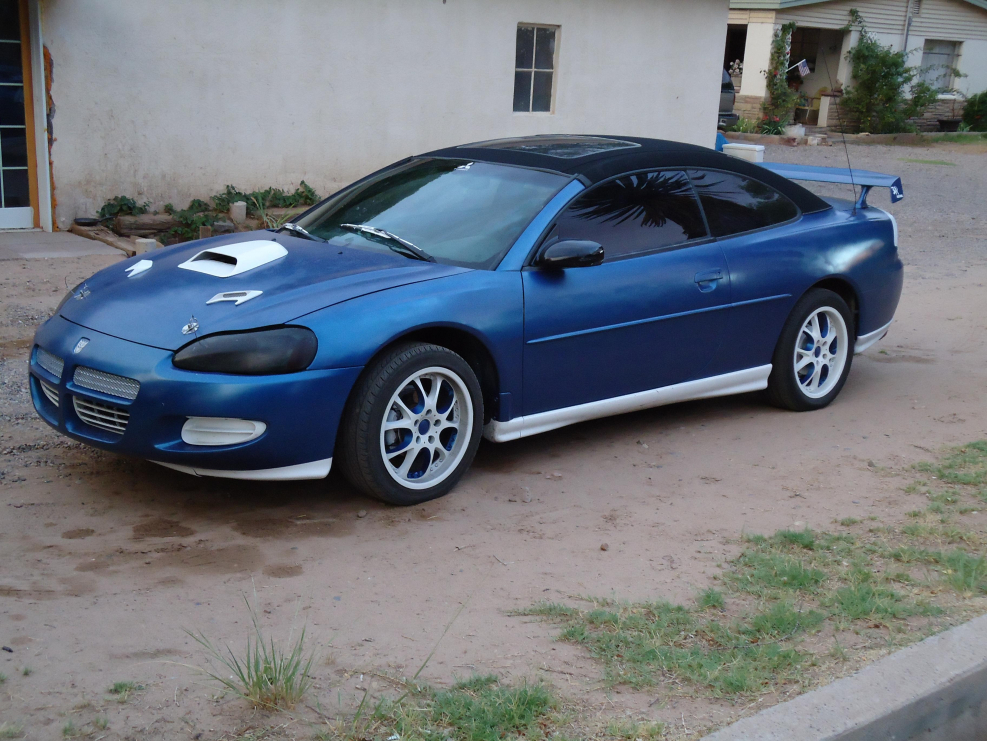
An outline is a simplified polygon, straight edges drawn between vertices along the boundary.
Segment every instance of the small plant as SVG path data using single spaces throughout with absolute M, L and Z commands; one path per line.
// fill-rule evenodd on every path
M 6 722 L 2 722 L 0 725 L 0 739 L 13 739 L 20 738 L 24 733 L 23 725 L 19 724 L 14 724 Z
M 22 675 L 26 677 L 30 675 L 34 673 L 32 668 L 28 666 L 24 666 L 21 671 Z
M 987 132 L 987 90 L 968 97 L 963 114 L 963 124 L 967 127 L 966 131 Z
M 106 730 L 109 726 L 109 719 L 101 716 L 94 719 L 93 723 L 94 727 L 99 730 Z
M 69 738 L 73 738 L 77 737 L 81 735 L 81 733 L 77 726 L 71 720 L 65 723 L 62 729 L 62 733 L 63 737 Z
M 757 133 L 759 128 L 759 123 L 755 120 L 742 117 L 728 130 L 741 133 Z
M 210 205 L 200 199 L 193 199 L 186 209 L 178 210 L 170 202 L 164 206 L 164 210 L 178 221 L 180 225 L 169 230 L 169 236 L 177 237 L 180 241 L 185 241 L 198 238 L 198 229 L 203 226 L 212 226 L 219 218 L 212 210 Z
M 644 722 L 618 721 L 614 720 L 609 722 L 606 728 L 607 738 L 620 739 L 627 741 L 656 741 L 664 736 L 665 726 L 659 722 Z
M 125 196 L 117 196 L 107 200 L 99 210 L 98 215 L 100 219 L 108 219 L 123 215 L 139 215 L 147 213 L 150 202 L 145 202 L 141 205 L 132 198 Z
M 220 649 L 201 633 L 185 632 L 205 649 L 209 661 L 223 667 L 218 671 L 202 670 L 230 691 L 257 706 L 272 709 L 292 708 L 307 694 L 312 682 L 310 671 L 315 658 L 314 650 L 306 656 L 304 646 L 306 632 L 304 626 L 297 639 L 293 640 L 294 628 L 289 635 L 286 648 L 276 645 L 273 639 L 265 641 L 258 616 L 245 595 L 243 595 L 253 626 L 253 636 L 248 637 L 245 653 L 238 657 L 228 645 Z
M 714 588 L 708 588 L 699 595 L 697 602 L 699 609 L 704 610 L 714 609 L 722 611 L 725 607 L 725 600 L 722 593 Z
M 784 121 L 777 117 L 763 119 L 759 125 L 759 130 L 761 134 L 768 135 L 780 135 L 784 133 L 785 126 L 787 125 Z
M 0 685 L 4 684 L 7 680 L 7 676 L 5 674 L 1 673 L 0 674 Z
M 858 524 L 861 522 L 859 519 L 852 517 L 848 517 L 840 520 L 839 523 L 841 526 L 848 527 Z

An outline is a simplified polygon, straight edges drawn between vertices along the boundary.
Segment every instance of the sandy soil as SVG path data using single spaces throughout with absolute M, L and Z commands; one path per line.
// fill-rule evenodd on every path
M 324 482 L 267 485 L 191 478 L 147 463 L 114 457 L 61 438 L 35 417 L 26 388 L 24 363 L 34 327 L 55 305 L 68 286 L 116 258 L 0 261 L 0 642 L 13 651 L 0 653 L 0 722 L 23 723 L 26 739 L 57 739 L 66 720 L 80 726 L 99 715 L 110 719 L 105 739 L 213 739 L 258 721 L 238 700 L 213 701 L 214 689 L 183 665 L 202 663 L 201 653 L 182 629 L 201 630 L 215 641 L 243 645 L 250 623 L 241 595 L 255 591 L 262 618 L 276 637 L 302 621 L 328 661 L 319 661 L 312 701 L 328 711 L 351 708 L 371 681 L 383 692 L 388 683 L 370 672 L 412 675 L 465 604 L 421 676 L 438 685 L 475 672 L 545 678 L 591 716 L 657 718 L 690 735 L 761 707 L 674 697 L 665 687 L 646 693 L 600 690 L 600 668 L 576 648 L 554 642 L 554 627 L 508 614 L 541 599 L 585 595 L 688 601 L 719 571 L 741 532 L 770 532 L 785 526 L 831 528 L 834 518 L 876 516 L 886 522 L 899 522 L 915 504 L 897 473 L 944 445 L 982 438 L 987 418 L 987 248 L 983 206 L 987 185 L 987 153 L 960 146 L 927 148 L 852 146 L 855 167 L 902 173 L 907 198 L 895 207 L 907 271 L 903 299 L 889 337 L 856 360 L 843 394 L 830 408 L 807 415 L 771 409 L 756 395 L 673 406 L 585 424 L 500 446 L 484 442 L 472 471 L 448 498 L 411 509 L 389 508 L 356 495 L 335 474 Z M 768 150 L 769 159 L 838 165 L 846 157 L 841 147 Z M 118 680 L 137 680 L 148 687 L 124 705 L 106 701 L 106 688 Z M 311 737 L 311 726 L 284 716 L 289 736 Z M 946 160 L 956 166 L 909 163 L 903 159 Z M 887 209 L 885 194 L 874 192 L 872 202 Z

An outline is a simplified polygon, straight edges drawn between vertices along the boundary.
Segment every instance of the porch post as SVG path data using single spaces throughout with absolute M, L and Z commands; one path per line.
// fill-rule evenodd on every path
M 770 64 L 771 45 L 775 29 L 775 11 L 750 11 L 750 19 L 748 24 L 744 60 L 744 71 L 741 86 L 736 103 L 737 113 L 743 117 L 758 120 L 761 116 L 761 105 L 767 91 L 765 73 Z
M 29 35 L 29 45 L 32 85 L 32 90 L 24 93 L 32 95 L 34 115 L 34 133 L 37 180 L 37 199 L 40 228 L 49 233 L 53 230 L 52 197 L 48 141 L 48 114 L 41 21 L 40 0 L 27 0 Z

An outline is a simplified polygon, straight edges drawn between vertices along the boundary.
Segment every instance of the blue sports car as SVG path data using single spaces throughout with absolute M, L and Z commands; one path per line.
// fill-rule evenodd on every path
M 107 267 L 72 290 L 37 332 L 30 362 L 30 384 L 36 410 L 47 423 L 76 440 L 197 475 L 263 480 L 325 478 L 334 460 L 352 485 L 389 503 L 408 505 L 444 495 L 456 484 L 474 459 L 481 437 L 505 442 L 581 421 L 686 400 L 766 389 L 772 403 L 800 412 L 825 407 L 840 393 L 854 355 L 886 334 L 899 300 L 903 273 L 894 218 L 865 202 L 871 186 L 888 186 L 894 201 L 902 197 L 900 180 L 891 176 L 838 169 L 752 164 L 703 147 L 631 137 L 540 136 L 473 143 L 406 159 L 350 185 L 277 230 L 227 235 L 174 246 Z M 863 193 L 857 202 L 821 199 L 791 179 L 860 184 Z

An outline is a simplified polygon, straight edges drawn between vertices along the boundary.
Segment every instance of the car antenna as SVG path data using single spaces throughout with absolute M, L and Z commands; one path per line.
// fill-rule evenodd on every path
M 838 96 L 835 89 L 835 85 L 828 65 L 828 61 L 824 53 L 822 56 L 830 84 L 831 97 L 836 108 L 837 117 L 845 150 L 851 184 L 853 191 L 853 207 L 851 213 L 855 216 L 857 207 L 857 198 L 856 189 L 846 136 L 846 132 L 841 114 L 838 100 L 842 95 L 842 88 Z

